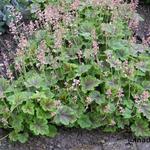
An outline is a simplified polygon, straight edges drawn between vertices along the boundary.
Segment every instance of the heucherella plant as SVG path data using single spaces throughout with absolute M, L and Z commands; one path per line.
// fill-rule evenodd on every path
M 40 9 L 43 10 L 49 2 L 46 0 L 0 0 L 0 30 L 0 34 L 7 32 L 7 28 L 9 28 L 11 20 L 13 20 L 15 23 L 16 18 L 17 20 L 18 14 L 21 14 L 23 19 L 28 21 L 29 20 L 34 20 L 35 16 L 35 12 Z M 17 24 L 16 27 L 18 27 Z
M 30 134 L 37 135 L 44 135 L 52 137 L 57 134 L 56 126 L 79 127 L 86 129 L 92 129 L 99 128 L 105 131 L 113 132 L 122 129 L 129 129 L 137 136 L 150 136 L 150 128 L 149 128 L 150 114 L 150 50 L 146 41 L 140 44 L 137 44 L 131 29 L 136 28 L 137 22 L 140 18 L 133 8 L 133 3 L 128 3 L 118 0 L 113 1 L 109 0 L 104 1 L 102 0 L 65 0 L 61 1 L 52 1 L 43 11 L 39 10 L 36 13 L 38 19 L 34 22 L 30 22 L 26 27 L 26 32 L 20 32 L 16 29 L 12 28 L 14 39 L 18 42 L 14 59 L 13 64 L 7 66 L 8 69 L 7 74 L 8 79 L 0 78 L 0 107 L 1 127 L 9 129 L 9 136 L 10 140 L 15 141 L 26 142 Z

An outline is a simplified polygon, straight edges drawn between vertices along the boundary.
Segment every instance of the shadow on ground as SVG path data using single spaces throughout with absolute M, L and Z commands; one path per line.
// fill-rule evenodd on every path
M 100 132 L 102 131 L 98 129 L 90 131 L 78 129 L 71 129 L 61 128 L 60 130 L 59 128 L 59 133 L 56 137 L 52 138 L 42 137 L 31 137 L 27 143 L 23 144 L 17 142 L 15 143 L 11 143 L 7 138 L 1 141 L 0 148 L 0 150 L 150 150 L 150 143 L 141 141 L 137 142 L 134 141 L 133 142 L 134 138 L 131 134 L 124 131 L 113 134 L 111 133 L 106 133 Z M 0 134 L 4 136 L 4 132 L 2 131 L 1 130 L 2 134 Z

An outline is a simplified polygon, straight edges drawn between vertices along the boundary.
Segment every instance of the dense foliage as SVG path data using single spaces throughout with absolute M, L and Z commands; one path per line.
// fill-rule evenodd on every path
M 1 34 L 5 32 L 6 30 L 4 29 L 8 28 L 11 21 L 12 20 L 16 18 L 16 14 L 14 12 L 14 8 L 16 12 L 17 9 L 17 13 L 20 13 L 24 18 L 25 19 L 29 20 L 30 19 L 34 19 L 34 13 L 39 9 L 44 9 L 47 4 L 50 4 L 48 3 L 52 1 L 50 0 L 51 1 L 43 0 L 0 0 L 0 32 Z
M 30 11 L 30 4 L 28 0 L 0 0 L 0 33 L 4 33 L 7 25 L 8 27 L 10 22 L 10 21 L 16 17 L 14 13 L 14 9 L 16 9 L 18 12 L 23 14 L 24 15 L 28 15 Z
M 63 125 L 67 127 L 79 127 L 87 129 L 94 129 L 99 127 L 105 131 L 116 131 L 120 129 L 131 129 L 136 136 L 150 136 L 150 129 L 149 125 L 150 117 L 150 97 L 149 93 L 150 87 L 150 50 L 146 43 L 137 44 L 132 34 L 131 29 L 137 22 L 140 17 L 133 10 L 130 4 L 110 1 L 112 0 L 100 1 L 79 1 L 66 0 L 55 2 L 48 6 L 41 12 L 36 13 L 39 23 L 36 31 L 30 26 L 30 31 L 27 36 L 25 32 L 20 34 L 20 39 L 14 38 L 19 41 L 14 63 L 7 67 L 7 74 L 9 79 L 0 78 L 0 107 L 1 127 L 5 128 L 10 130 L 9 138 L 13 141 L 25 142 L 28 138 L 30 133 L 37 135 L 44 135 L 52 137 L 57 134 L 56 126 Z

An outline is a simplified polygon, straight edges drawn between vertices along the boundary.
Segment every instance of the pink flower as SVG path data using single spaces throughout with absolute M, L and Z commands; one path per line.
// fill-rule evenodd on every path
M 46 50 L 46 46 L 44 41 L 41 41 L 39 48 L 39 51 L 37 55 L 37 58 L 40 63 L 40 65 L 44 65 L 47 64 L 45 54 Z
M 59 10 L 55 7 L 53 7 L 49 5 L 49 7 L 48 5 L 44 11 L 44 17 L 46 22 L 50 22 L 52 24 L 56 24 L 57 21 L 58 23 L 58 19 L 59 20 L 61 16 L 60 17 Z
M 141 96 L 141 100 L 143 101 L 147 101 L 149 99 L 150 95 L 148 91 L 144 91 Z
M 139 100 L 139 96 L 137 95 L 136 96 L 135 94 L 134 99 L 136 102 Z
M 94 55 L 97 55 L 99 47 L 98 48 L 98 44 L 96 40 L 95 41 L 94 39 L 93 44 Z
M 79 85 L 80 85 L 80 80 L 74 79 L 73 82 L 72 86 L 75 87 Z
M 106 92 L 107 98 L 110 98 L 112 95 L 112 90 L 110 89 L 109 88 Z
M 82 56 L 83 54 L 81 50 L 80 49 L 77 53 L 78 59 L 79 59 L 79 63 L 81 63 Z
M 54 48 L 61 48 L 62 44 L 62 41 L 63 31 L 64 33 L 63 29 L 57 29 L 56 31 L 55 29 L 54 36 Z
M 135 11 L 138 6 L 139 2 L 139 0 L 131 0 L 130 6 L 131 4 L 131 10 L 134 11 Z
M 14 78 L 13 74 L 9 67 L 9 61 L 6 55 L 5 54 L 1 54 L 3 55 L 4 62 L 3 62 L 6 69 L 6 74 L 9 80 L 10 78 L 11 82 Z
M 19 41 L 18 47 L 21 49 L 23 49 L 27 46 L 28 42 L 27 38 L 23 35 L 21 35 Z
M 71 9 L 74 10 L 75 10 L 79 7 L 80 3 L 80 0 L 74 0 L 74 1 L 71 5 Z
M 119 88 L 118 93 L 117 91 L 117 96 L 119 99 L 125 96 L 124 95 L 123 93 L 124 93 L 122 88 Z
M 140 103 L 148 101 L 148 100 L 150 97 L 150 95 L 148 91 L 142 91 L 144 92 L 140 95 L 136 95 L 135 94 L 134 99 L 137 104 L 141 104 Z

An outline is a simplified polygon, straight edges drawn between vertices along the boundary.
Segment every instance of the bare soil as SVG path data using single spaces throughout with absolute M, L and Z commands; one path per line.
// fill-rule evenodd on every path
M 54 138 L 40 137 L 31 137 L 29 141 L 28 142 L 24 144 L 18 143 L 10 143 L 7 138 L 3 140 L 0 145 L 0 150 L 121 150 L 143 150 L 149 150 L 150 148 L 150 143 L 145 143 L 144 147 L 142 144 L 144 143 L 133 142 L 134 138 L 131 133 L 128 133 L 124 131 L 113 134 L 111 133 L 104 133 L 99 129 L 94 130 L 90 131 L 86 130 L 71 128 L 73 129 L 59 128 L 59 134 Z M 4 132 L 3 130 L 2 133 Z

